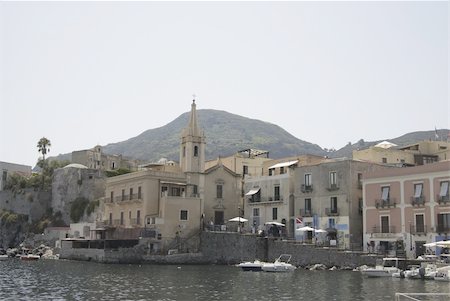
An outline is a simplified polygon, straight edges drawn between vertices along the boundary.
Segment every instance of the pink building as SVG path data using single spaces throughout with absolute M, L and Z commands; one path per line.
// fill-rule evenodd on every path
M 364 246 L 371 251 L 385 252 L 391 255 L 405 254 L 409 257 L 415 257 L 423 254 L 427 251 L 422 244 L 445 239 L 450 239 L 450 203 L 449 194 L 450 172 L 450 160 L 414 167 L 409 167 L 381 170 L 363 175 L 363 220 Z M 437 248 L 436 252 L 440 253 L 441 249 Z

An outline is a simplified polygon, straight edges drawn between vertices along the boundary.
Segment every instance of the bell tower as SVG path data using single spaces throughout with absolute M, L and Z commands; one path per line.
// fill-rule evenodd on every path
M 203 131 L 198 127 L 196 107 L 195 98 L 194 98 L 191 105 L 191 109 L 188 126 L 183 129 L 181 137 L 180 154 L 180 165 L 183 172 L 192 173 L 200 173 L 204 172 L 205 168 L 205 136 Z

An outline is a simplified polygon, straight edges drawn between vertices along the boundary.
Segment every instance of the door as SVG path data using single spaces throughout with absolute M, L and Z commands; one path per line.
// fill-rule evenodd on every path
M 415 253 L 416 251 L 415 257 L 420 256 L 425 254 L 426 248 L 422 245 L 426 243 L 426 241 L 416 241 L 415 244 Z
M 224 223 L 224 211 L 215 211 L 215 215 L 214 222 L 215 225 L 223 225 Z

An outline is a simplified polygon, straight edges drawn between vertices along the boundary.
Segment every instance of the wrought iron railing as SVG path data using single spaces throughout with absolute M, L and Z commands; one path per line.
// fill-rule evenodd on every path
M 313 215 L 313 213 L 311 209 L 300 209 L 300 215 L 303 217 L 312 217 Z
M 302 184 L 301 187 L 301 191 L 304 193 L 308 193 L 313 191 L 313 185 L 308 185 Z
M 423 206 L 425 203 L 425 198 L 424 196 L 416 197 L 412 196 L 414 197 L 411 197 L 411 204 L 414 206 Z
M 325 208 L 325 212 L 327 216 L 338 216 L 339 214 L 339 209 L 337 208 Z
M 394 198 L 388 198 L 390 199 L 382 200 L 384 199 L 379 199 L 375 200 L 375 207 L 379 209 L 381 208 L 385 208 L 396 207 L 396 199 Z

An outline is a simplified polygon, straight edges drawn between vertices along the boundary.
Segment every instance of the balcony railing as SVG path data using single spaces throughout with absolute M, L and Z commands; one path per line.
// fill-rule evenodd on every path
M 251 203 L 260 203 L 277 202 L 283 202 L 283 197 L 281 196 L 277 196 L 279 197 L 266 197 L 252 198 L 248 198 L 248 202 Z
M 330 184 L 329 188 L 328 186 L 327 189 L 329 191 L 334 191 L 339 190 L 339 186 L 336 184 Z
M 382 227 L 378 226 L 374 226 L 373 228 L 372 226 L 372 233 L 371 233 L 373 237 L 377 237 L 379 238 L 386 237 L 390 237 L 395 236 L 396 232 L 395 226 L 386 226 Z
M 313 215 L 313 213 L 311 209 L 300 209 L 300 215 L 303 217 L 312 217 Z
M 423 206 L 425 203 L 425 197 L 423 196 L 419 196 L 421 197 L 411 197 L 411 204 L 414 206 Z
M 379 209 L 381 208 L 385 208 L 396 207 L 396 200 L 395 198 L 391 198 L 386 200 L 380 199 L 375 200 L 375 207 Z
M 426 235 L 427 231 L 427 227 L 426 225 L 422 225 L 418 224 L 420 225 L 411 225 L 410 228 L 411 234 L 418 235 Z
M 304 193 L 308 193 L 313 191 L 313 185 L 308 185 L 302 184 L 301 187 L 301 191 Z
M 444 204 L 450 203 L 450 195 L 443 196 L 437 195 L 436 200 L 437 200 L 439 204 L 443 204 L 446 205 Z
M 327 216 L 338 216 L 339 214 L 339 209 L 337 208 L 325 208 L 325 212 Z
M 438 224 L 436 228 L 436 232 L 439 233 L 449 233 L 450 231 L 450 226 L 448 225 L 442 225 Z

